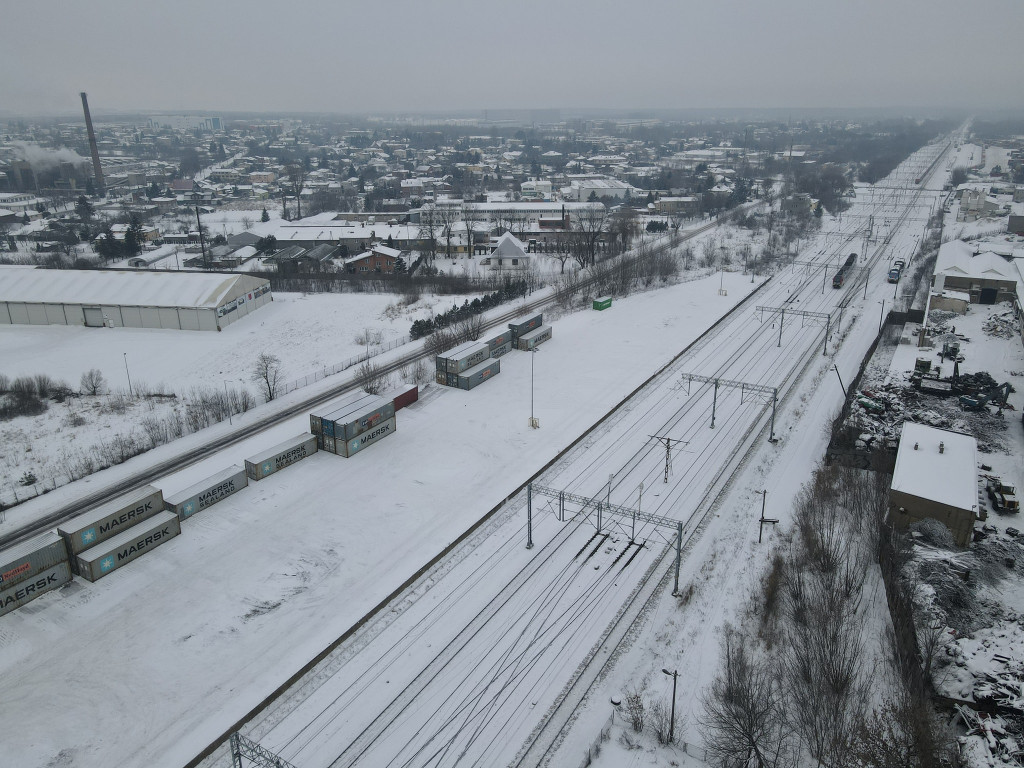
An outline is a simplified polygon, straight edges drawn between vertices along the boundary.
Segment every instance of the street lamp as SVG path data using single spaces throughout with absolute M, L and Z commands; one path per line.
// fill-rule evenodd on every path
M 664 668 L 662 669 L 663 673 L 673 678 L 673 690 L 670 727 L 669 742 L 674 744 L 675 703 L 676 701 L 676 692 L 678 671 L 676 670 L 671 672 Z
M 539 420 L 534 415 L 534 357 L 537 351 L 535 346 L 531 351 L 531 415 L 529 421 L 529 426 L 532 428 L 539 428 Z
M 124 355 L 124 359 L 126 370 L 126 374 L 128 382 L 130 397 L 134 398 L 133 397 L 132 384 L 131 386 L 130 375 L 127 360 L 127 354 L 125 351 Z

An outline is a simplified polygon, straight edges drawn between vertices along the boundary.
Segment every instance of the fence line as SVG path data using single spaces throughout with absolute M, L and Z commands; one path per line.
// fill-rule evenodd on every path
M 301 388 L 320 381 L 329 376 L 337 374 L 362 363 L 374 357 L 407 344 L 410 340 L 408 336 L 402 336 L 385 344 L 375 345 L 373 352 L 369 349 L 365 352 L 341 362 L 282 385 L 278 390 L 275 396 L 280 397 Z

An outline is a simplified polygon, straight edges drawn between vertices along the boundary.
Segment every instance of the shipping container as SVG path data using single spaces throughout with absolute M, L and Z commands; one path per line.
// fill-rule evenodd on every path
M 537 346 L 552 338 L 552 326 L 545 325 L 529 333 L 519 337 L 518 346 L 520 350 L 528 351 L 533 349 Z
M 343 439 L 349 440 L 364 432 L 373 429 L 377 424 L 394 417 L 395 409 L 393 402 L 377 395 L 370 395 L 349 407 L 330 414 L 330 418 L 334 426 L 333 435 L 337 441 Z
M 491 356 L 495 357 L 494 350 L 504 346 L 512 341 L 512 333 L 511 329 L 507 328 L 489 337 L 485 341 L 491 351 Z
M 435 359 L 435 369 L 436 373 L 447 373 L 447 359 L 442 355 L 437 355 Z
M 164 504 L 167 510 L 173 512 L 183 521 L 194 513 L 212 506 L 247 486 L 248 479 L 244 468 L 234 465 L 188 488 L 165 499 Z
M 371 396 L 359 389 L 331 402 L 310 415 L 311 431 L 312 434 L 319 434 L 326 433 L 326 427 L 323 422 L 330 419 L 331 414 L 345 408 L 358 401 Z
M 46 532 L 0 552 L 0 590 L 6 590 L 15 584 L 26 580 L 62 562 L 68 561 L 69 557 L 64 539 L 55 532 Z
M 443 385 L 447 385 L 448 377 L 450 375 L 445 372 L 436 372 L 435 379 L 436 383 Z
M 164 510 L 162 491 L 147 485 L 131 493 L 119 497 L 95 509 L 78 516 L 59 526 L 57 530 L 66 542 L 68 553 L 74 570 L 74 555 L 118 534 L 130 527 Z
M 488 345 L 483 342 L 470 342 L 446 353 L 447 364 L 449 373 L 461 373 L 485 361 L 491 355 Z
M 391 390 L 383 396 L 392 401 L 396 412 L 418 400 L 418 385 L 406 385 Z
M 373 429 L 348 440 L 344 445 L 344 452 L 340 454 L 346 457 L 350 457 L 363 450 L 370 445 L 379 441 L 396 432 L 397 427 L 395 418 L 392 418 L 378 425 Z
M 332 437 L 324 436 L 322 439 L 324 443 L 320 446 L 324 450 L 330 453 L 336 453 L 336 438 Z
M 39 572 L 33 577 L 25 581 L 21 581 L 5 589 L 0 589 L 0 616 L 10 612 L 38 597 L 46 592 L 61 586 L 71 580 L 70 563 L 63 561 Z
M 491 358 L 496 359 L 501 357 L 511 351 L 513 347 L 511 339 L 508 339 L 505 343 L 491 350 Z
M 315 436 L 302 434 L 268 449 L 245 460 L 246 473 L 251 480 L 260 480 L 279 470 L 305 458 L 317 451 L 317 445 Z
M 596 298 L 593 302 L 592 309 L 600 311 L 610 308 L 612 305 L 612 298 L 607 296 Z
M 161 545 L 181 532 L 178 516 L 165 510 L 144 523 L 84 552 L 77 554 L 77 572 L 88 581 L 93 582 Z
M 487 380 L 500 373 L 500 359 L 493 359 L 485 362 L 459 375 L 458 388 L 466 390 L 472 389 Z
M 518 347 L 518 341 L 519 337 L 539 328 L 543 325 L 543 314 L 539 314 L 529 318 L 511 322 L 508 325 L 512 333 L 513 346 Z

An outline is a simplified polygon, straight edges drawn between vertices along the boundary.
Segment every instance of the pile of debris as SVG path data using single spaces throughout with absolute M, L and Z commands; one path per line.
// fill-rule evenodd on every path
M 967 730 L 967 736 L 961 738 L 960 742 L 962 758 L 966 766 L 1020 766 L 1024 757 L 1020 735 L 1011 731 L 1006 720 L 999 716 L 973 710 L 957 704 L 956 709 Z
M 1009 339 L 1020 335 L 1020 325 L 1012 310 L 1008 310 L 999 314 L 995 314 L 986 319 L 982 327 L 984 332 L 990 336 Z

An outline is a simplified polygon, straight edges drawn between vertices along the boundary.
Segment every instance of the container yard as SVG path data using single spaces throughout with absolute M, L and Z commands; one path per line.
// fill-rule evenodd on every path
M 181 532 L 178 516 L 170 511 L 163 511 L 144 522 L 98 545 L 78 554 L 76 560 L 76 572 L 88 581 L 93 582 L 154 549 Z
M 126 529 L 162 511 L 164 507 L 162 492 L 158 489 L 147 485 L 132 493 L 119 497 L 108 503 L 80 515 L 61 525 L 57 530 L 64 539 L 67 546 L 68 555 L 73 559 L 75 555 L 107 539 L 114 537 Z
M 247 476 L 253 480 L 261 480 L 272 474 L 313 454 L 317 451 L 317 440 L 315 435 L 302 434 L 275 446 L 262 453 L 252 456 L 245 460 L 245 468 Z
M 174 512 L 182 522 L 194 513 L 213 505 L 247 486 L 248 478 L 245 469 L 240 466 L 235 465 L 165 499 L 164 503 L 166 510 Z

